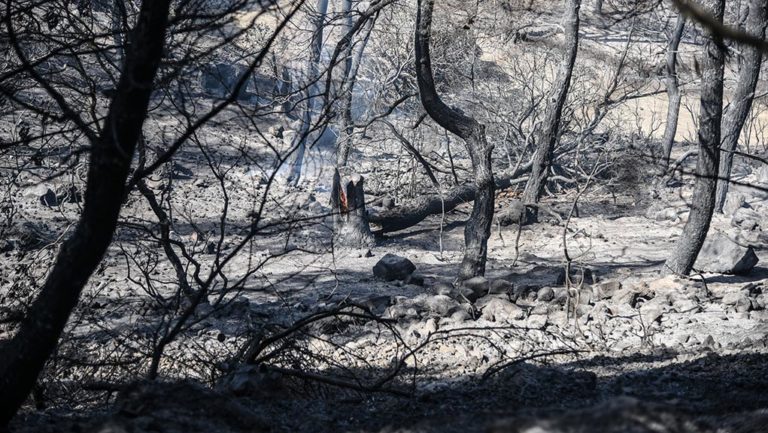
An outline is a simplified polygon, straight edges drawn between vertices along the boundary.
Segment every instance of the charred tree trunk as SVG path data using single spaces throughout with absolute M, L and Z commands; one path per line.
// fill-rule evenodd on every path
M 721 162 L 719 170 L 715 206 L 715 211 L 722 213 L 728 190 L 734 155 L 744 124 L 751 109 L 760 72 L 762 59 L 762 51 L 757 47 L 744 45 L 743 50 L 743 58 L 741 64 L 735 92 L 729 108 L 723 119 L 723 134 L 721 148 Z M 768 16 L 768 0 L 751 0 L 746 26 L 746 31 L 753 36 L 764 38 Z
M 705 47 L 704 66 L 701 79 L 701 101 L 700 105 L 698 158 L 696 174 L 696 182 L 693 193 L 690 214 L 681 236 L 677 242 L 670 257 L 665 264 L 666 272 L 682 275 L 686 275 L 690 273 L 708 232 L 714 208 L 719 158 L 719 150 L 721 134 L 724 66 L 724 53 L 722 49 L 722 36 L 712 32 Z M 722 22 L 724 11 L 724 0 L 711 0 L 708 5 L 709 12 L 718 22 Z
M 93 141 L 83 211 L 74 233 L 61 247 L 54 266 L 13 339 L 3 347 L 0 358 L 0 427 L 8 424 L 33 387 L 46 361 L 54 349 L 70 315 L 77 303 L 82 289 L 101 260 L 111 241 L 125 194 L 126 183 L 132 159 L 147 111 L 155 77 L 162 56 L 169 13 L 170 0 L 142 1 L 137 24 L 131 35 L 131 42 L 127 47 L 122 74 L 98 139 Z M 11 19 L 6 23 L 9 34 L 13 34 Z
M 317 86 L 312 84 L 317 78 L 324 37 L 323 35 L 328 5 L 328 0 L 317 0 L 316 13 L 314 33 L 310 47 L 311 51 L 307 67 L 305 105 L 301 120 L 301 125 L 295 136 L 299 143 L 294 143 L 296 149 L 289 163 L 289 171 L 286 181 L 289 185 L 297 185 L 301 177 L 304 160 L 307 149 L 307 141 L 311 127 L 315 106 L 315 99 Z
M 666 87 L 668 99 L 668 107 L 667 116 L 664 134 L 662 140 L 662 150 L 663 164 L 665 171 L 668 167 L 671 154 L 677 130 L 681 100 L 681 95 L 679 87 L 679 82 L 676 69 L 678 49 L 685 29 L 686 18 L 682 13 L 678 15 L 674 31 L 670 36 L 666 56 Z
M 342 179 L 338 170 L 335 170 L 331 195 L 331 200 L 334 222 L 334 238 L 337 245 L 356 248 L 370 247 L 376 242 L 370 230 L 366 212 L 364 186 L 364 178 L 358 174 Z
M 552 154 L 559 138 L 562 111 L 569 91 L 571 78 L 578 50 L 579 14 L 581 0 L 568 0 L 564 17 L 565 39 L 565 54 L 550 95 L 546 116 L 541 127 L 536 144 L 530 178 L 526 184 L 523 195 L 523 201 L 527 203 L 538 203 L 545 186 L 552 158 Z
M 447 191 L 443 195 L 437 194 L 423 195 L 408 203 L 389 210 L 379 212 L 368 217 L 369 222 L 378 226 L 375 234 L 381 234 L 403 230 L 418 224 L 429 216 L 449 212 L 458 206 L 475 200 L 477 193 L 475 184 L 457 186 Z M 525 172 L 529 168 L 523 167 L 506 176 L 494 176 L 495 190 L 508 188 L 515 183 L 516 178 Z
M 430 53 L 431 28 L 434 5 L 434 0 L 419 0 L 416 20 L 415 43 L 416 74 L 421 102 L 429 116 L 439 125 L 465 141 L 471 160 L 474 177 L 474 185 L 476 193 L 473 209 L 465 228 L 465 251 L 459 274 L 459 279 L 467 279 L 475 276 L 484 275 L 487 255 L 487 243 L 491 230 L 494 207 L 494 181 L 491 162 L 492 146 L 487 141 L 485 135 L 485 127 L 474 119 L 445 104 L 437 93 L 434 81 Z
M 354 125 L 352 113 L 352 109 L 354 90 L 356 83 L 356 78 L 360 63 L 369 39 L 371 27 L 373 27 L 374 21 L 370 19 L 368 31 L 363 39 L 354 50 L 351 43 L 345 53 L 346 58 L 345 62 L 344 79 L 341 81 L 347 85 L 342 96 L 340 135 L 338 142 L 337 153 L 337 166 L 342 167 L 346 166 L 348 161 L 349 155 L 352 149 L 352 140 L 354 129 Z M 348 23 L 348 27 L 351 29 L 352 25 Z

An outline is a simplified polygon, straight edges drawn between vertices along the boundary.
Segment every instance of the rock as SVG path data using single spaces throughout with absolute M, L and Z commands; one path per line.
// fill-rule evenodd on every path
M 542 287 L 550 287 L 563 285 L 558 282 L 559 277 L 563 272 L 563 268 L 559 266 L 552 266 L 538 265 L 531 268 L 521 270 L 504 276 L 503 279 L 514 284 L 515 291 L 519 293 L 525 292 L 529 290 L 537 290 Z
M 381 200 L 381 204 L 384 209 L 391 209 L 395 207 L 395 200 L 390 197 L 386 197 Z
M 53 190 L 49 188 L 44 194 L 40 196 L 40 203 L 45 206 L 50 207 L 58 206 L 59 204 L 58 198 Z
M 572 267 L 570 273 L 570 278 L 573 285 L 577 285 L 582 282 L 586 284 L 592 285 L 596 282 L 591 269 L 589 268 L 583 268 L 577 269 Z M 555 285 L 561 286 L 565 284 L 565 271 L 564 267 L 559 269 Z M 582 271 L 583 273 L 583 282 L 582 279 Z
M 622 286 L 621 282 L 613 280 L 599 283 L 593 285 L 593 291 L 595 298 L 599 300 L 608 299 L 612 297 L 617 291 L 621 290 Z
M 453 293 L 454 289 L 453 285 L 447 282 L 439 281 L 432 286 L 433 292 L 438 295 L 444 295 L 449 296 Z
M 548 302 L 552 301 L 555 297 L 555 294 L 553 289 L 548 287 L 545 287 L 538 290 L 537 295 L 537 300 L 541 302 Z
M 748 292 L 742 291 L 737 292 L 730 292 L 724 295 L 721 301 L 725 305 L 734 306 L 737 312 L 747 312 L 751 310 L 752 306 L 752 302 L 748 296 Z
M 731 226 L 738 227 L 744 230 L 751 231 L 759 228 L 761 219 L 759 214 L 751 208 L 739 207 L 733 214 L 731 221 Z
M 194 176 L 194 172 L 190 169 L 176 162 L 173 162 L 171 168 L 171 179 L 182 180 L 192 179 Z
M 750 207 L 746 202 L 744 195 L 740 193 L 733 192 L 727 195 L 723 208 L 723 212 L 727 215 L 733 215 L 738 209 L 746 207 L 748 208 Z
M 660 319 L 662 315 L 666 312 L 670 304 L 668 297 L 664 296 L 658 296 L 645 302 L 638 307 L 644 323 L 649 324 L 654 322 Z
M 488 294 L 490 290 L 490 286 L 489 282 L 486 278 L 481 276 L 478 276 L 462 281 L 461 285 L 464 288 L 470 289 L 474 294 L 475 299 L 482 297 Z
M 408 328 L 407 335 L 415 337 L 419 339 L 428 337 L 431 334 L 437 331 L 438 327 L 437 322 L 434 318 L 430 318 L 423 322 L 415 322 Z
M 525 313 L 523 309 L 511 302 L 502 298 L 492 298 L 486 302 L 482 309 L 482 313 L 481 318 L 492 322 L 506 322 L 508 323 L 514 320 L 519 320 L 525 318 Z
M 634 308 L 636 304 L 639 294 L 634 288 L 630 287 L 626 287 L 617 291 L 613 294 L 611 298 L 611 302 L 618 305 L 628 305 Z
M 490 295 L 497 294 L 508 294 L 508 295 L 512 294 L 514 289 L 514 285 L 508 281 L 501 279 L 495 279 L 490 282 L 490 286 L 489 293 Z
M 673 207 L 651 206 L 645 214 L 646 218 L 661 222 L 662 221 L 676 221 L 679 219 L 677 210 Z
M 475 303 L 480 297 L 477 292 L 467 287 L 461 287 L 457 288 L 457 293 L 459 298 L 465 299 L 467 301 L 471 303 Z
M 425 282 L 424 280 L 424 276 L 419 274 L 414 273 L 405 278 L 404 282 L 407 284 L 410 284 L 423 287 Z
M 663 277 L 646 283 L 638 292 L 644 295 L 667 294 L 675 292 L 683 292 L 687 290 L 687 285 L 685 281 L 678 277 L 673 275 L 668 275 Z
M 526 208 L 522 201 L 518 200 L 511 200 L 508 206 L 496 213 L 496 217 L 499 225 L 504 226 L 524 223 L 526 212 Z
M 591 310 L 585 314 L 579 317 L 579 319 L 582 324 L 587 324 L 590 320 L 598 323 L 605 323 L 608 319 L 611 313 L 611 312 L 607 306 L 604 302 L 598 302 L 593 306 Z
M 555 304 L 560 305 L 564 305 L 567 301 L 568 296 L 567 291 L 567 289 L 563 287 L 559 287 L 557 288 L 553 288 L 555 296 L 554 301 Z
M 373 268 L 373 272 L 375 276 L 386 281 L 400 280 L 404 280 L 410 276 L 416 269 L 416 266 L 409 260 L 403 257 L 388 253 L 378 261 Z
M 697 302 L 691 299 L 676 299 L 672 301 L 672 305 L 675 310 L 680 313 L 694 313 L 700 311 L 701 307 Z
M 708 237 L 703 246 L 695 263 L 694 268 L 701 271 L 716 273 L 731 274 L 745 274 L 750 272 L 757 263 L 758 259 L 752 247 L 745 247 L 738 244 L 727 237 L 718 233 Z
M 548 323 L 548 315 L 536 314 L 528 317 L 526 325 L 528 328 L 535 329 L 541 329 L 545 328 Z
M 446 295 L 435 295 L 433 296 L 428 296 L 425 301 L 425 307 L 432 313 L 442 317 L 446 317 L 452 315 L 457 310 L 462 308 L 457 301 Z
M 386 310 L 392 303 L 392 299 L 390 296 L 380 295 L 375 295 L 365 299 L 361 304 L 366 307 L 375 315 L 379 316 L 383 315 Z
M 414 319 L 419 317 L 418 311 L 412 306 L 398 303 L 398 304 L 393 305 L 386 309 L 382 317 L 389 318 L 398 320 L 407 319 Z

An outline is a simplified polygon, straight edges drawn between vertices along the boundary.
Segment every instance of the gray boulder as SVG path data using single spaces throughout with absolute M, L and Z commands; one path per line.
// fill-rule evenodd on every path
M 471 296 L 467 296 L 470 301 L 474 302 L 472 298 L 476 299 L 484 296 L 488 294 L 490 289 L 490 285 L 488 280 L 482 276 L 478 276 L 466 280 L 462 282 L 462 287 L 470 290 L 473 292 Z
M 695 263 L 694 268 L 698 270 L 712 273 L 735 274 L 745 274 L 750 272 L 759 261 L 752 247 L 739 245 L 728 237 L 721 234 L 715 234 L 708 237 L 701 250 Z
M 403 257 L 388 253 L 378 261 L 373 268 L 373 272 L 376 277 L 387 281 L 400 280 L 405 280 L 416 270 L 416 266 L 408 259 Z

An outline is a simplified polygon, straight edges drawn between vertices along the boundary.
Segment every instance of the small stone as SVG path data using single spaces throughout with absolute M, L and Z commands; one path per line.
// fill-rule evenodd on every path
M 386 197 L 382 199 L 381 203 L 383 208 L 386 209 L 391 209 L 395 207 L 395 200 L 390 197 Z
M 538 290 L 537 295 L 537 300 L 541 302 L 548 302 L 552 301 L 555 297 L 555 294 L 553 289 L 549 287 L 545 287 Z

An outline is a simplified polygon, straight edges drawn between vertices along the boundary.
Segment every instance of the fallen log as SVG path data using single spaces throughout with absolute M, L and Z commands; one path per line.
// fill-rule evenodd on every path
M 428 217 L 450 211 L 464 203 L 470 203 L 474 201 L 476 194 L 474 185 L 463 185 L 452 188 L 442 195 L 438 194 L 424 195 L 404 205 L 391 209 L 381 210 L 377 212 L 369 212 L 368 221 L 377 227 L 372 227 L 372 232 L 376 235 L 403 230 L 416 225 Z M 530 169 L 530 164 L 520 167 L 511 174 L 496 176 L 495 181 L 496 190 L 506 189 L 514 184 L 525 182 L 527 178 L 518 177 Z

